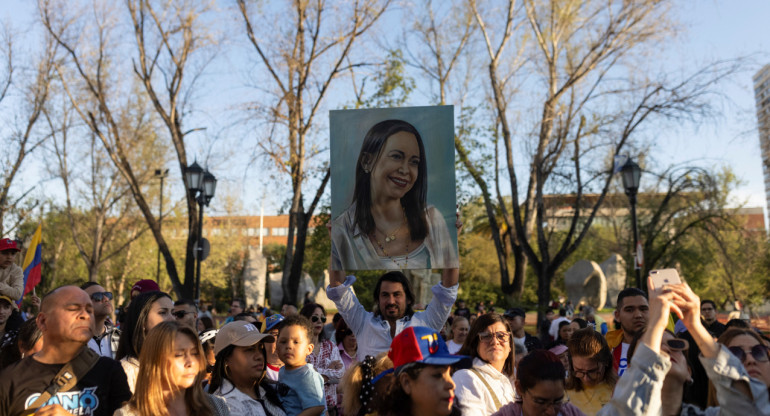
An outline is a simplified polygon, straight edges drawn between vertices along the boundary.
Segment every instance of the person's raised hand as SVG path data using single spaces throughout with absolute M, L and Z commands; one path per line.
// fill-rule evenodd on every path
M 686 283 L 685 283 L 670 286 L 670 290 L 677 295 L 674 301 L 675 304 L 681 312 L 680 316 L 689 333 L 698 346 L 703 356 L 707 358 L 715 358 L 719 351 L 719 347 L 714 341 L 713 337 L 703 325 L 701 321 L 700 308 L 700 299 Z
M 660 353 L 660 347 L 663 333 L 668 325 L 670 312 L 673 311 L 681 316 L 682 313 L 674 301 L 679 296 L 667 286 L 659 288 L 654 288 L 650 277 L 648 275 L 649 317 L 647 328 L 641 340 L 643 342 L 656 353 Z
M 674 302 L 681 312 L 681 318 L 685 326 L 689 329 L 701 324 L 700 299 L 686 283 L 679 284 L 668 286 L 677 296 Z

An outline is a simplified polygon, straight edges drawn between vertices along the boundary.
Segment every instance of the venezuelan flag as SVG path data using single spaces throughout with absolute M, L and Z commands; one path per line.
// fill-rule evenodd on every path
M 33 236 L 26 254 L 22 267 L 24 275 L 24 291 L 22 297 L 31 291 L 41 281 L 42 239 L 42 224 L 39 224 Z

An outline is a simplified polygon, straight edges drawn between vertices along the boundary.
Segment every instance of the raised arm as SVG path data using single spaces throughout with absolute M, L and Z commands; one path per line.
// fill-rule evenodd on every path
M 686 283 L 669 286 L 671 290 L 678 295 L 678 298 L 674 301 L 682 313 L 682 321 L 698 346 L 703 356 L 707 358 L 713 358 L 717 356 L 720 348 L 706 329 L 701 322 L 700 303 L 700 299 L 691 289 Z

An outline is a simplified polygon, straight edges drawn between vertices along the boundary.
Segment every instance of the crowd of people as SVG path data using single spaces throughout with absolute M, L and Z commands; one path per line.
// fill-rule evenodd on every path
M 700 299 L 686 284 L 623 290 L 618 296 L 614 316 L 617 328 L 612 329 L 587 306 L 578 314 L 563 312 L 539 324 L 540 337 L 525 332 L 526 311 L 516 307 L 501 313 L 480 309 L 473 315 L 458 298 L 459 269 L 445 269 L 428 305 L 419 310 L 407 276 L 395 270 L 381 275 L 373 291 L 374 310 L 366 310 L 352 289 L 356 278 L 332 270 L 326 293 L 338 310 L 330 323 L 325 307 L 308 299 L 300 309 L 285 304 L 280 313 L 250 313 L 241 299 L 233 299 L 229 317 L 218 329 L 209 314 L 187 298 L 174 300 L 151 280 L 139 281 L 132 287 L 129 304 L 114 322 L 113 294 L 95 282 L 56 288 L 36 301 L 40 311 L 24 320 L 15 304 L 14 279 L 0 280 L 0 332 L 3 336 L 0 354 L 0 415 L 293 415 L 518 415 L 770 415 L 770 358 L 767 338 L 742 320 L 719 323 L 714 302 Z M 14 274 L 6 269 L 16 264 L 0 262 L 0 278 Z

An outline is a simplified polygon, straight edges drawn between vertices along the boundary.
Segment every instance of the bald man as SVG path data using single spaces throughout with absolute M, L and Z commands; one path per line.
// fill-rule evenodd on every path
M 40 312 L 37 317 L 37 324 L 42 333 L 43 349 L 0 372 L 0 415 L 18 416 L 22 414 L 51 385 L 54 378 L 65 364 L 74 360 L 83 352 L 93 335 L 94 320 L 93 307 L 90 297 L 84 290 L 74 286 L 65 286 L 54 290 L 43 298 Z M 121 365 L 110 358 L 100 357 L 95 365 L 84 375 L 80 377 L 76 386 L 67 391 L 59 391 L 44 404 L 36 409 L 35 415 L 80 415 L 109 416 L 132 396 Z

